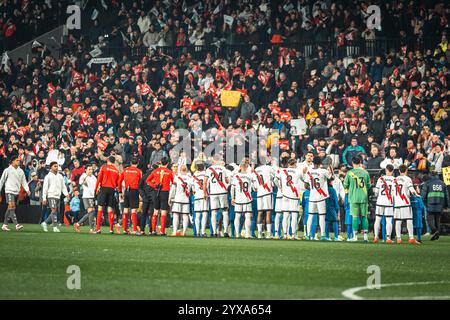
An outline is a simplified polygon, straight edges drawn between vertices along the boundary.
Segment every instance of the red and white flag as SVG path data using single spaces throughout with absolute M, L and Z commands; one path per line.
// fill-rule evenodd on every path
M 143 83 L 136 86 L 138 87 L 141 94 L 142 95 L 147 95 L 152 91 L 150 87 L 147 83 Z
M 56 89 L 52 83 L 48 83 L 47 88 L 47 92 L 49 93 L 50 97 L 55 93 Z

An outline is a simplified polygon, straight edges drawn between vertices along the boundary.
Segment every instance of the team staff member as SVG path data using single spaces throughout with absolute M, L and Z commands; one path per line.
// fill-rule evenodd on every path
M 145 229 L 147 217 L 153 216 L 153 209 L 154 205 L 153 201 L 155 189 L 147 184 L 146 181 L 147 179 L 154 170 L 159 166 L 155 165 L 151 167 L 141 179 L 138 187 L 139 193 L 142 199 L 142 208 L 140 224 L 140 232 L 136 235 L 145 235 Z M 150 222 L 149 227 L 149 232 L 151 235 L 152 229 Z
M 119 182 L 119 171 L 115 165 L 115 156 L 110 156 L 107 160 L 107 164 L 101 167 L 97 180 L 95 189 L 97 193 L 98 210 L 97 219 L 96 232 L 97 234 L 102 233 L 100 229 L 103 215 L 103 211 L 104 207 L 107 207 L 108 217 L 110 228 L 110 233 L 113 233 L 114 214 L 112 208 L 114 204 L 115 198 L 114 199 L 115 190 L 118 186 Z
M 123 193 L 123 197 L 124 201 L 122 222 L 125 235 L 129 233 L 127 228 L 128 220 L 128 213 L 131 208 L 131 217 L 133 230 L 133 234 L 136 234 L 137 230 L 137 209 L 139 206 L 139 193 L 138 189 L 139 183 L 142 177 L 142 171 L 137 168 L 138 162 L 136 158 L 131 159 L 131 166 L 125 169 L 120 176 L 119 180 L 119 184 L 118 188 L 120 193 L 124 192 Z M 125 184 L 125 189 L 123 192 L 122 187 L 123 181 Z
M 442 180 L 440 180 L 435 170 L 431 170 L 430 178 L 422 185 L 421 195 L 426 207 L 428 215 L 428 222 L 432 230 L 432 234 L 430 240 L 434 241 L 439 239 L 440 222 L 441 214 L 444 208 L 449 206 L 450 201 L 448 192 L 447 187 Z
M 156 226 L 159 212 L 161 212 L 161 220 L 160 222 L 161 226 L 160 235 L 165 236 L 165 227 L 169 206 L 168 202 L 169 198 L 169 193 L 172 182 L 173 184 L 174 177 L 173 172 L 167 168 L 169 161 L 167 157 L 162 157 L 160 167 L 152 172 L 149 176 L 146 181 L 149 186 L 155 189 L 154 206 L 154 211 L 152 219 L 152 235 L 156 235 Z
M 21 230 L 24 227 L 18 223 L 15 211 L 17 199 L 20 192 L 20 189 L 22 186 L 29 196 L 30 194 L 29 188 L 26 180 L 25 175 L 23 170 L 19 167 L 20 161 L 18 156 L 12 157 L 10 166 L 4 170 L 0 180 L 0 193 L 5 185 L 5 189 L 6 201 L 8 206 L 5 215 L 4 223 L 2 227 L 2 231 L 11 231 L 8 227 L 9 218 L 11 219 L 15 225 L 17 231 Z

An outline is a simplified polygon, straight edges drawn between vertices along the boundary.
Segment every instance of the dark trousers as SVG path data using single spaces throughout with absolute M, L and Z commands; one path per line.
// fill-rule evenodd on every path
M 153 202 L 151 201 L 144 201 L 142 205 L 142 213 L 140 223 L 140 228 L 142 232 L 144 232 L 147 219 L 148 217 L 150 222 L 149 225 L 149 232 L 152 232 L 151 228 L 151 218 L 153 214 Z
M 440 225 L 441 213 L 433 212 L 428 212 L 428 223 L 431 229 L 431 233 L 433 234 L 440 231 Z

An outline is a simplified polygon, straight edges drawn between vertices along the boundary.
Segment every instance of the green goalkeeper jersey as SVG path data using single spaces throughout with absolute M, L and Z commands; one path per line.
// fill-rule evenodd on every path
M 368 197 L 369 191 L 371 187 L 370 181 L 370 177 L 367 171 L 361 168 L 354 168 L 347 172 L 344 182 L 344 188 L 348 195 L 348 199 L 349 203 L 368 203 Z

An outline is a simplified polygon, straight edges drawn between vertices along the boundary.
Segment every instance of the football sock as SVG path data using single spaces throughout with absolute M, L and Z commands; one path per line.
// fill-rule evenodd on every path
M 272 224 L 266 224 L 266 231 L 268 235 L 271 235 L 272 233 Z
M 207 220 L 208 212 L 202 212 L 201 215 L 202 213 L 201 228 L 201 233 L 204 234 L 206 233 L 206 224 Z
M 415 228 L 416 230 L 417 240 L 420 241 L 421 241 L 422 229 L 423 228 Z
M 110 227 L 110 231 L 114 230 L 113 229 L 114 219 L 114 215 L 112 211 L 109 211 L 108 214 L 108 218 Z
M 173 228 L 172 233 L 175 234 L 176 234 L 178 228 L 179 222 L 179 214 L 177 213 L 173 213 L 172 228 Z
M 312 222 L 311 231 L 310 233 L 312 238 L 314 238 L 317 230 L 317 225 L 318 215 L 312 215 L 313 219 Z
M 313 215 L 311 214 L 309 214 L 307 223 L 307 227 L 306 231 L 309 236 L 311 236 L 313 232 L 312 231 Z
M 329 222 L 326 222 L 325 227 L 325 235 L 328 239 L 329 237 Z
M 368 230 L 364 230 L 364 240 L 367 241 L 368 239 Z
M 279 235 L 279 230 L 280 220 L 281 216 L 280 218 L 280 213 L 276 213 L 274 222 L 275 224 L 274 229 L 276 237 L 277 236 Z
M 402 220 L 396 220 L 395 228 L 396 234 L 397 239 L 401 239 L 401 232 Z
M 235 236 L 238 237 L 240 236 L 240 225 L 241 213 L 235 213 L 235 218 L 234 222 L 235 230 Z
M 379 236 L 379 231 L 381 223 L 381 216 L 376 216 L 374 226 L 374 234 L 375 238 L 378 238 Z
M 319 224 L 320 228 L 321 236 L 324 236 L 325 234 L 325 215 L 319 215 Z
M 367 216 L 363 216 L 362 219 L 362 229 L 364 230 L 368 230 L 368 227 L 369 225 Z
M 196 234 L 200 234 L 201 227 L 200 220 L 202 213 L 200 212 L 196 212 L 195 215 L 195 220 Z
M 262 233 L 263 224 L 257 224 L 257 226 L 258 234 L 261 235 Z
M 96 229 L 96 230 L 100 230 L 100 228 L 102 220 L 103 214 L 103 210 L 98 210 L 97 216 Z
M 292 236 L 296 236 L 297 235 L 297 231 L 298 217 L 299 213 L 297 212 L 292 212 L 291 217 L 291 234 Z
M 283 234 L 287 234 L 288 232 L 288 222 L 290 217 L 290 213 L 286 212 L 283 212 L 282 229 Z
M 133 212 L 131 216 L 132 223 L 133 227 L 133 231 L 136 232 L 137 230 L 137 213 L 135 212 Z
M 333 222 L 333 230 L 335 239 L 338 239 L 339 237 L 339 224 L 336 220 L 336 222 Z
M 183 234 L 185 234 L 187 230 L 189 223 L 189 215 L 187 214 L 183 214 Z
M 406 221 L 407 228 L 409 239 L 413 239 L 414 238 L 414 234 L 413 221 L 410 219 Z
M 152 227 L 152 232 L 156 232 L 156 229 L 158 217 L 157 215 L 152 215 L 151 223 Z
M 128 232 L 128 213 L 124 213 L 122 216 L 122 220 L 123 230 L 126 232 Z
M 352 228 L 351 225 L 347 225 L 347 237 L 348 239 L 352 238 L 353 234 Z
M 355 235 L 358 230 L 359 228 L 359 217 L 355 216 L 353 216 L 352 219 L 352 228 Z
M 223 224 L 223 231 L 224 233 L 228 233 L 229 221 L 229 215 L 228 211 L 222 210 Z
M 251 218 L 252 214 L 250 213 L 245 213 L 245 235 L 246 237 L 250 237 L 251 235 L 251 228 L 252 222 Z
M 385 240 L 386 240 L 386 235 L 387 229 L 386 220 L 387 220 L 385 216 L 381 217 L 382 239 Z
M 167 217 L 167 215 L 161 215 L 160 228 L 160 233 L 165 234 L 165 229 Z
M 217 210 L 212 210 L 211 215 L 211 221 L 212 233 L 215 234 L 217 230 Z
M 391 239 L 392 233 L 393 224 L 392 217 L 387 217 L 385 221 L 386 221 L 386 239 Z

